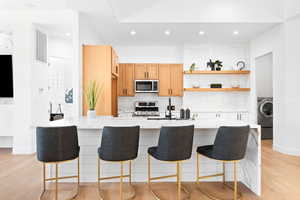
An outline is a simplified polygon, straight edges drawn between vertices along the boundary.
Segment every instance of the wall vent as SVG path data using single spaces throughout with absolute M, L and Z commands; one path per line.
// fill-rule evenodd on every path
M 41 32 L 37 30 L 36 31 L 36 60 L 44 63 L 47 63 L 47 36 L 46 34 Z

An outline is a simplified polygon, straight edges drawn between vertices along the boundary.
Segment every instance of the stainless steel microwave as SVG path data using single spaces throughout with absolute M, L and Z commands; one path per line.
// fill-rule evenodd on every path
M 135 92 L 138 93 L 157 93 L 158 91 L 158 80 L 135 80 Z

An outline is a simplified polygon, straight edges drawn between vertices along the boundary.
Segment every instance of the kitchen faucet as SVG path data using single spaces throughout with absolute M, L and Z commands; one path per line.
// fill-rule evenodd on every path
M 168 116 L 166 113 L 165 116 L 166 118 L 170 120 L 172 119 L 172 108 L 171 99 L 169 96 L 169 106 L 168 104 L 167 109 L 169 112 Z

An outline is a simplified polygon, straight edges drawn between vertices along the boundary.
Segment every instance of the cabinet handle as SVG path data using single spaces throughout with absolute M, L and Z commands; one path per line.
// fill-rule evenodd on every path
M 144 77 L 147 78 L 147 72 L 144 72 Z
M 149 78 L 149 72 L 147 72 L 147 78 Z
M 171 96 L 173 93 L 173 92 L 171 88 L 170 90 L 171 92 Z
M 126 92 L 126 96 L 127 94 L 127 88 L 125 90 Z

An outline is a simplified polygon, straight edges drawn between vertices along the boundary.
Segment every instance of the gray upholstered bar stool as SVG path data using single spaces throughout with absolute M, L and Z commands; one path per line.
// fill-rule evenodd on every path
M 132 160 L 136 159 L 138 154 L 139 138 L 139 132 L 140 128 L 139 126 L 129 127 L 110 127 L 106 126 L 103 130 L 102 135 L 101 145 L 98 150 L 98 182 L 99 196 L 104 199 L 102 193 L 101 195 L 100 182 L 102 180 L 106 180 L 120 178 L 120 199 L 122 200 L 124 195 L 122 186 L 124 178 L 129 178 L 129 183 L 132 188 L 131 181 L 131 166 Z M 120 176 L 104 177 L 100 176 L 100 160 L 111 162 L 115 162 L 120 163 Z M 123 170 L 125 161 L 129 163 L 129 174 L 124 176 L 124 170 Z M 125 199 L 131 199 L 135 197 L 135 190 L 134 193 L 130 195 Z
M 181 163 L 186 160 L 190 159 L 192 151 L 194 131 L 194 126 L 192 125 L 190 126 L 163 127 L 162 127 L 160 131 L 159 141 L 158 142 L 158 146 L 150 147 L 148 150 L 148 184 L 151 191 L 155 198 L 159 200 L 159 197 L 151 187 L 151 181 L 168 178 L 175 177 L 177 178 L 177 200 L 181 199 L 181 189 L 188 194 L 189 199 L 189 192 L 185 188 L 181 186 Z M 172 175 L 163 176 L 157 177 L 151 177 L 151 157 L 161 161 L 171 162 L 176 163 L 177 170 L 176 174 Z
M 221 176 L 223 177 L 223 184 L 233 190 L 234 194 L 233 195 L 233 199 L 236 200 L 241 197 L 241 193 L 238 193 L 237 172 L 237 163 L 244 158 L 246 151 L 248 141 L 249 133 L 249 126 L 233 127 L 226 127 L 224 126 L 219 128 L 213 145 L 201 146 L 197 147 L 197 176 L 196 180 L 199 184 L 199 180 L 209 178 Z M 199 156 L 202 155 L 208 158 L 213 159 L 219 161 L 223 163 L 223 173 L 206 176 L 200 176 L 199 163 Z M 225 163 L 233 163 L 234 167 L 234 188 L 226 184 L 225 175 Z M 198 187 L 199 190 L 207 196 L 212 199 L 223 199 L 203 191 Z
M 41 200 L 46 190 L 46 181 L 55 181 L 55 200 L 59 199 L 58 198 L 58 180 L 65 179 L 73 178 L 77 178 L 77 191 L 75 195 L 68 199 L 72 199 L 76 198 L 79 192 L 80 175 L 79 160 L 79 154 L 80 148 L 78 144 L 77 126 L 69 126 L 67 127 L 37 127 L 36 132 L 37 154 L 37 159 L 43 163 L 43 191 L 40 197 Z M 59 177 L 58 174 L 58 165 L 65 162 L 74 160 L 76 159 L 78 160 L 77 165 L 77 175 L 73 176 L 69 176 Z M 51 178 L 46 178 L 46 164 L 55 164 L 55 177 Z

